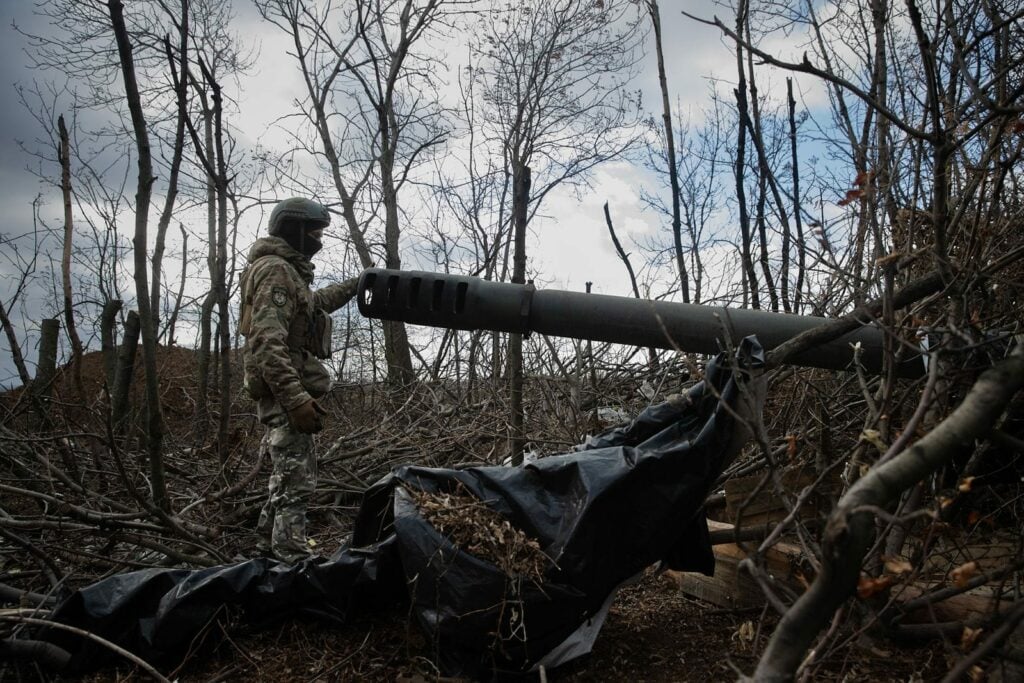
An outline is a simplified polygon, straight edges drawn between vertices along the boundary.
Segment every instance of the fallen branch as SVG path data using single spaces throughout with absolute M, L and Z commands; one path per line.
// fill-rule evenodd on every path
M 55 605 L 57 601 L 56 597 L 52 595 L 46 595 L 16 588 L 0 582 L 0 602 L 21 605 L 25 605 L 25 603 L 31 603 L 35 606 L 51 607 Z
M 41 551 L 41 550 L 28 540 L 19 535 L 4 528 L 0 524 L 0 537 L 5 538 L 21 547 L 33 557 L 39 565 L 41 570 L 49 581 L 52 587 L 56 587 L 62 583 L 64 579 L 64 574 L 53 559 Z
M 66 651 L 53 644 L 43 641 L 10 638 L 0 640 L 0 659 L 19 660 L 25 660 L 35 662 L 53 671 L 60 671 L 64 669 L 70 660 L 70 654 Z
M 987 573 L 981 574 L 959 585 L 948 586 L 920 596 L 897 605 L 901 614 L 908 614 L 914 611 L 951 598 L 992 582 L 1003 580 L 1024 567 L 1024 560 L 1019 560 L 1011 564 Z
M 156 680 L 162 683 L 170 683 L 170 681 L 144 660 L 115 644 L 101 637 L 87 631 L 71 626 L 43 619 L 24 616 L 17 614 L 8 614 L 0 613 L 0 620 L 46 627 L 66 631 L 91 640 L 107 648 L 135 664 L 144 670 Z
M 1010 400 L 1024 384 L 1024 350 L 1019 348 L 1013 354 L 982 374 L 961 404 L 932 431 L 888 462 L 874 468 L 854 484 L 840 500 L 828 521 L 823 540 L 822 569 L 809 588 L 782 617 L 757 665 L 754 675 L 756 681 L 791 681 L 815 638 L 838 607 L 845 602 L 856 586 L 864 557 L 874 538 L 876 530 L 875 516 L 869 512 L 856 510 L 865 506 L 885 507 L 903 492 L 945 464 L 960 448 L 973 446 L 977 439 L 983 438 L 1002 414 Z
M 954 683 L 963 679 L 975 664 L 987 655 L 1007 638 L 1024 618 L 1024 601 L 1020 601 L 1009 615 L 1004 623 L 994 630 L 988 638 L 952 668 L 947 676 L 943 679 L 942 683 Z

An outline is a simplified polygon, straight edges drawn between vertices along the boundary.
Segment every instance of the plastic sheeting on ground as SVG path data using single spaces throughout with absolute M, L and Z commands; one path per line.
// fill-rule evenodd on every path
M 225 609 L 255 622 L 308 612 L 343 622 L 353 611 L 379 609 L 396 600 L 412 600 L 412 609 L 433 647 L 441 673 L 479 678 L 528 671 L 540 664 L 552 667 L 589 652 L 617 588 L 655 562 L 674 569 L 712 573 L 714 562 L 702 505 L 711 486 L 748 437 L 741 418 L 760 410 L 764 380 L 738 384 L 722 355 L 708 364 L 704 379 L 679 399 L 649 407 L 627 426 L 606 431 L 590 439 L 575 452 L 545 458 L 521 467 L 484 467 L 456 470 L 403 466 L 374 485 L 364 496 L 351 543 L 329 559 L 310 560 L 291 567 L 264 558 L 204 570 L 146 570 L 117 575 L 77 591 L 54 612 L 54 620 L 96 633 L 155 663 L 180 658 L 197 636 Z M 497 566 L 459 550 L 420 516 L 406 488 L 434 493 L 468 491 L 532 538 L 552 561 L 539 584 L 506 576 Z M 51 630 L 45 637 L 71 651 L 75 668 L 94 667 L 107 652 L 92 642 Z M 743 367 L 759 368 L 764 356 L 755 339 L 747 338 L 738 352 Z

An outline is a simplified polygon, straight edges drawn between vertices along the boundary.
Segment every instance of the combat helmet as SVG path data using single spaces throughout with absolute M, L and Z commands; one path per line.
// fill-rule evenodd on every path
M 294 221 L 309 225 L 311 230 L 313 226 L 320 228 L 326 227 L 331 221 L 330 215 L 326 207 L 310 199 L 299 197 L 294 197 L 278 202 L 270 215 L 268 227 L 270 236 L 283 236 L 283 227 L 288 223 Z

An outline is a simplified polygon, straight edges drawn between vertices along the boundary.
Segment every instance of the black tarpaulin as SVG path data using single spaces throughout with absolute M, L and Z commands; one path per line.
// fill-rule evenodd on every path
M 740 386 L 722 355 L 708 364 L 704 380 L 676 399 L 647 408 L 631 424 L 592 437 L 575 452 L 544 458 L 521 467 L 482 467 L 457 470 L 404 466 L 384 478 L 365 494 L 350 543 L 329 559 L 310 560 L 291 567 L 266 559 L 201 570 L 147 570 L 115 576 L 77 591 L 54 612 L 53 619 L 94 632 L 155 663 L 180 655 L 221 609 L 234 609 L 253 622 L 307 612 L 342 621 L 355 609 L 376 609 L 405 597 L 434 648 L 441 673 L 481 678 L 560 664 L 589 650 L 616 588 L 656 562 L 675 569 L 711 573 L 714 565 L 702 504 L 712 484 L 748 437 L 742 418 L 760 410 L 763 380 Z M 540 583 L 507 576 L 497 566 L 459 550 L 420 516 L 406 489 L 435 493 L 467 491 L 536 541 L 551 561 Z M 73 667 L 94 666 L 103 652 L 93 643 L 52 630 L 46 637 L 73 653 Z M 754 339 L 747 338 L 738 352 L 742 367 L 760 367 L 764 354 Z

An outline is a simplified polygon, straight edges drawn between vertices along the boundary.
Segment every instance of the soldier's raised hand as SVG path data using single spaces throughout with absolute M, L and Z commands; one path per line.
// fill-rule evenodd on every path
M 314 400 L 312 399 L 288 411 L 288 418 L 293 428 L 302 433 L 311 434 L 319 432 L 323 429 L 323 422 L 321 416 L 326 415 L 326 411 Z

